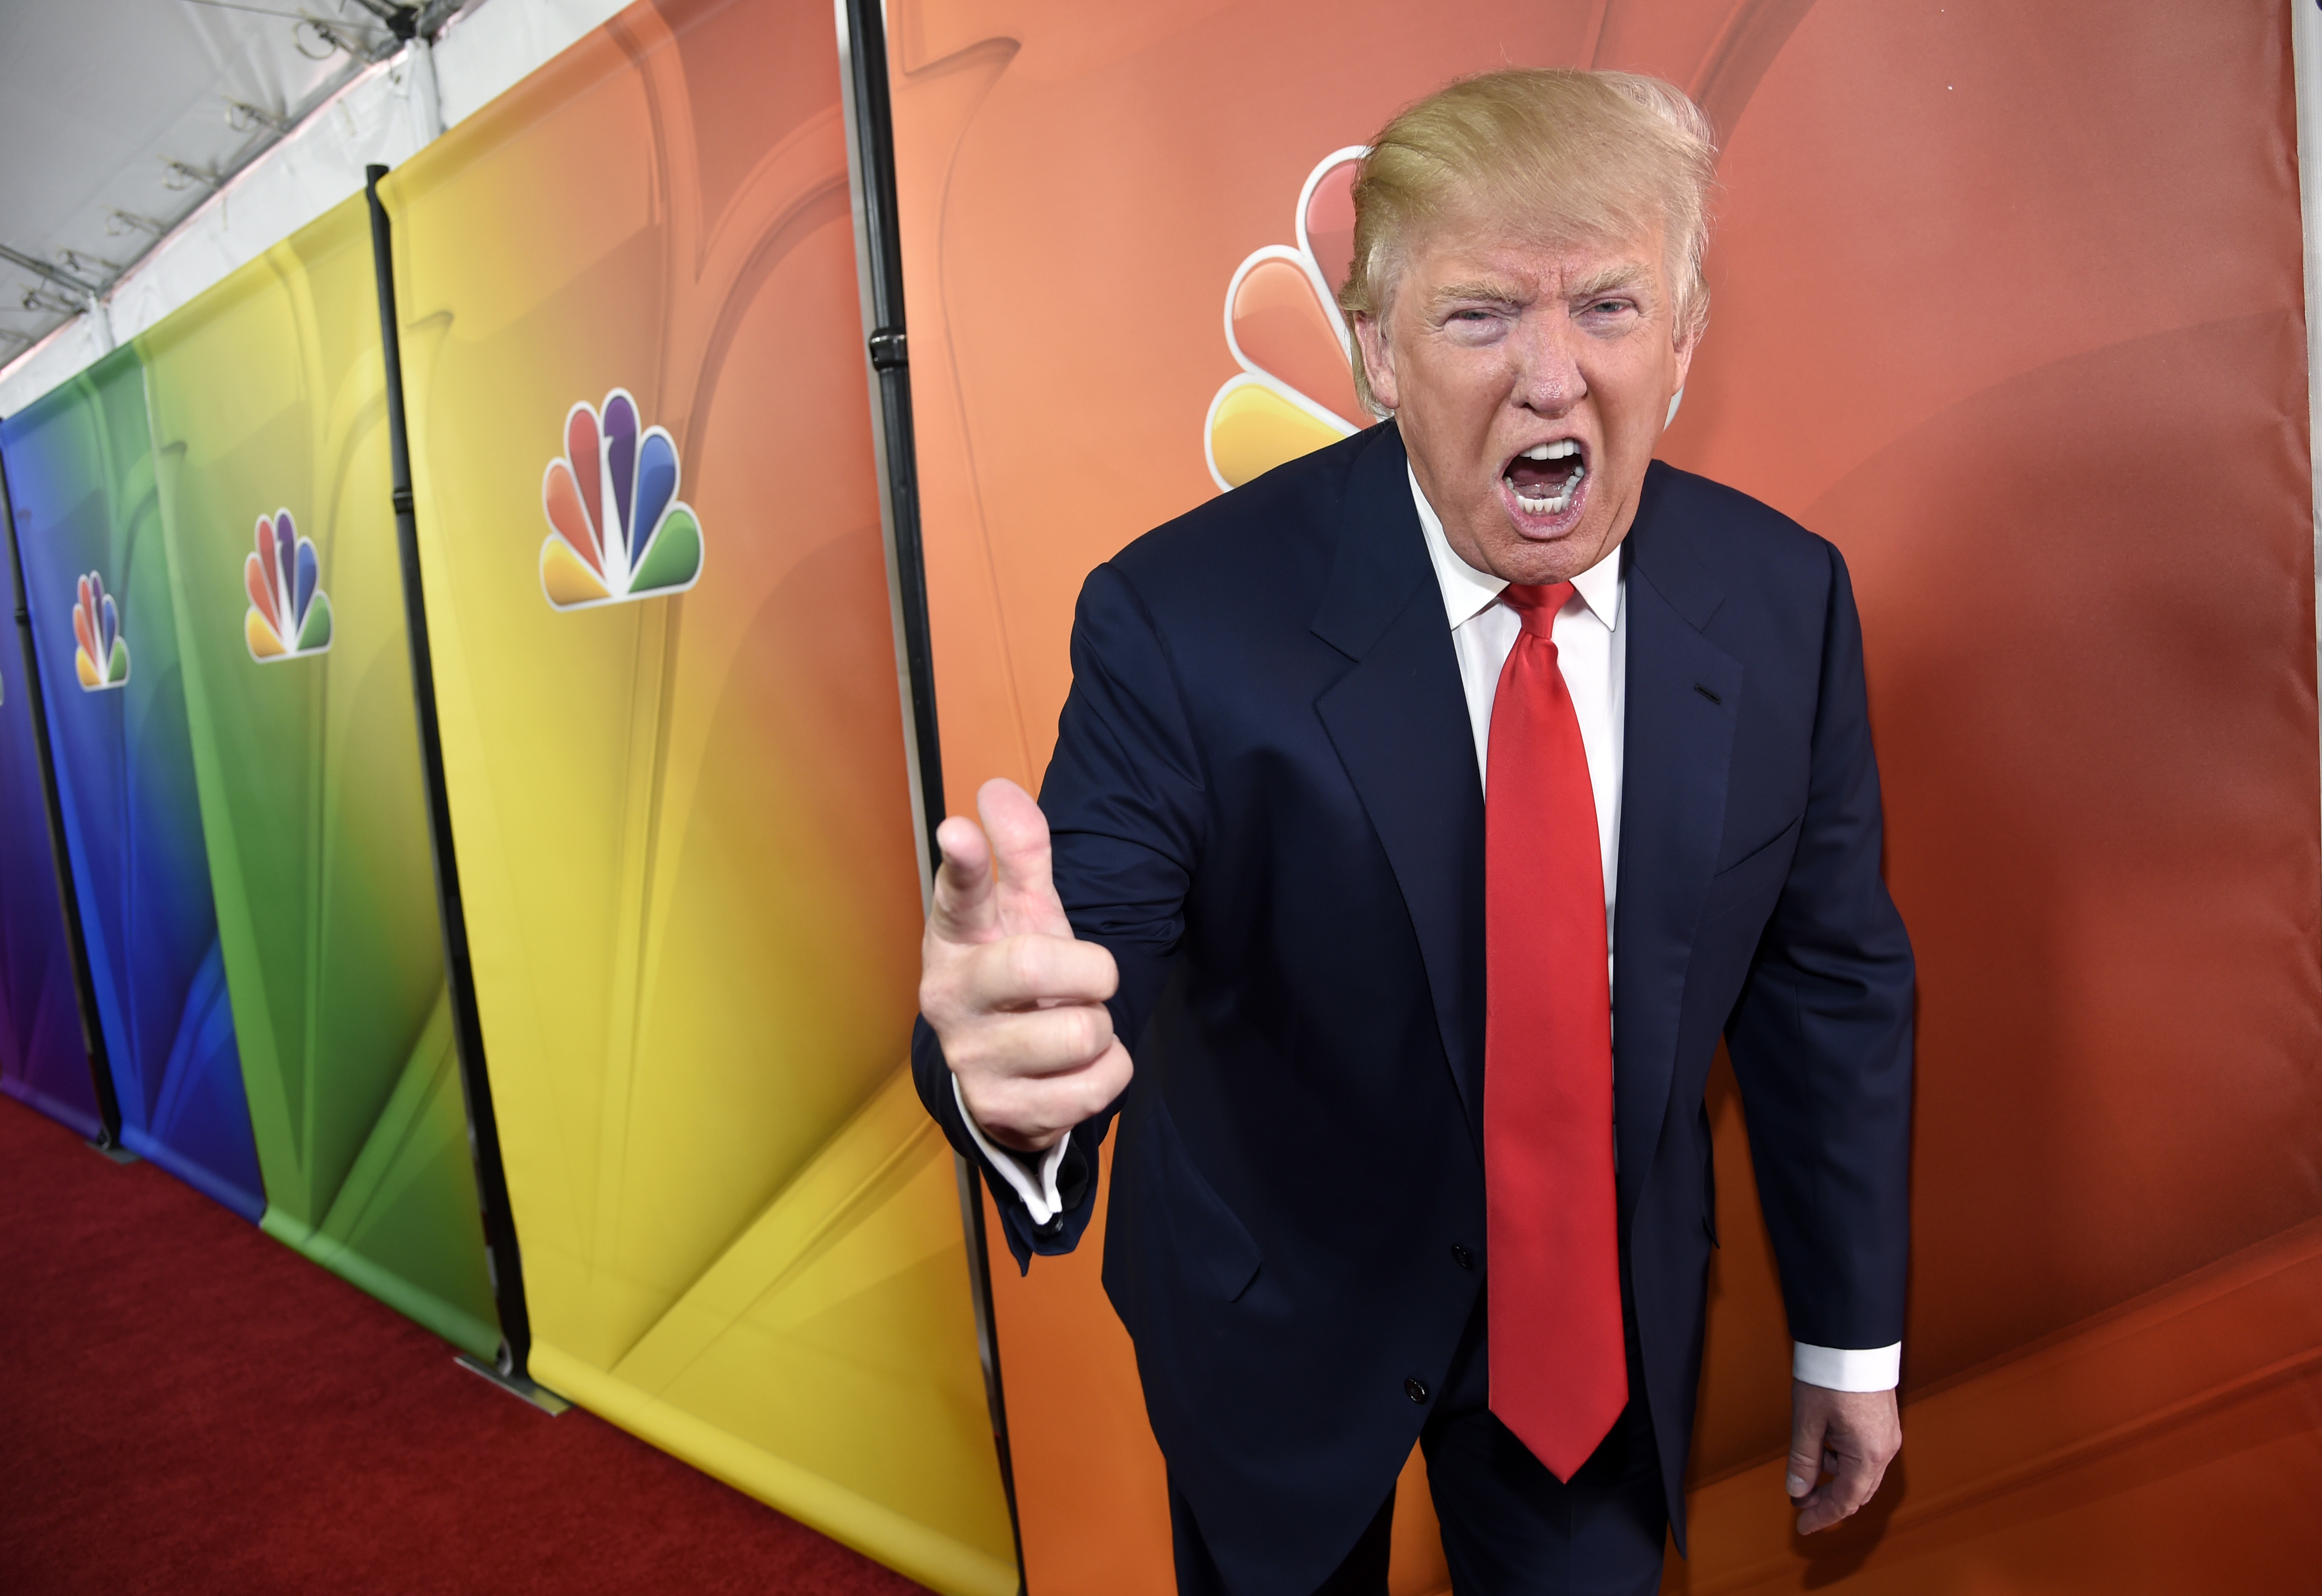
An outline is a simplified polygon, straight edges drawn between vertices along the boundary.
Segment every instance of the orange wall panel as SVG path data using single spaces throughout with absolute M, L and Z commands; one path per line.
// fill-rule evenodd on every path
M 891 39 L 934 643 L 952 808 L 994 773 L 1038 782 L 1068 681 L 1065 635 L 1082 576 L 1134 536 L 1211 496 L 1203 418 L 1238 366 L 1224 336 L 1226 285 L 1254 250 L 1294 242 L 1293 214 L 1306 174 L 1450 76 L 1513 62 L 1648 69 L 1694 91 L 1724 135 L 1711 326 L 1663 456 L 1760 497 L 1840 544 L 1856 575 L 1889 819 L 1888 877 L 1923 959 L 1915 1263 L 1903 1468 L 1862 1522 L 1814 1544 L 1796 1543 L 1780 1497 L 1787 1339 L 1729 1076 L 1713 1082 L 1725 1248 L 1717 1257 L 1697 1450 L 1692 1591 L 1799 1589 L 1842 1578 L 1879 1591 L 2275 1588 L 2311 1579 L 2322 1479 L 2322 1376 L 2293 1350 L 2322 1345 L 2322 1291 L 2295 1289 L 2322 1205 L 2322 846 L 2301 257 L 2286 13 L 2256 0 L 2185 10 L 2162 0 L 1662 0 L 1415 6 L 1286 0 L 1089 7 L 1028 0 L 894 0 Z M 1093 1242 L 1076 1258 L 993 1272 L 1032 1595 L 1167 1588 L 1166 1514 L 1126 1343 L 1101 1294 Z M 2187 1384 L 2181 1339 L 2121 1328 L 2175 1323 L 2219 1356 Z M 1436 1577 L 1406 1545 L 1399 1591 Z M 2275 1282 L 2218 1291 L 2218 1271 Z

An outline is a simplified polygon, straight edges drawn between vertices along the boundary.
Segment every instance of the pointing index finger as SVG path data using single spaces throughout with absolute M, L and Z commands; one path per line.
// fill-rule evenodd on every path
M 978 790 L 978 808 L 993 861 L 1001 928 L 1007 934 L 1036 933 L 1067 937 L 1074 935 L 1053 884 L 1051 834 L 1045 816 L 1031 796 L 1016 783 L 996 777 Z
M 974 821 L 956 816 L 946 818 L 937 830 L 937 841 L 943 859 L 936 875 L 929 920 L 930 932 L 941 940 L 959 944 L 988 943 L 999 935 L 997 905 L 991 850 L 984 834 Z

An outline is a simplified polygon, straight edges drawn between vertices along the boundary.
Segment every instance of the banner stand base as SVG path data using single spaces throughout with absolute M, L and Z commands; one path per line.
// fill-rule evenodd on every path
M 493 1364 L 466 1353 L 459 1353 L 454 1360 L 459 1365 L 489 1381 L 500 1389 L 553 1417 L 565 1412 L 571 1405 L 564 1399 L 525 1376 L 504 1374 Z
M 141 1162 L 140 1155 L 123 1145 L 96 1138 L 89 1138 L 85 1145 L 116 1164 L 128 1164 Z

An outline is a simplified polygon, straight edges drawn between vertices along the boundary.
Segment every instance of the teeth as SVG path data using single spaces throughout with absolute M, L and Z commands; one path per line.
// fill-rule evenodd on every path
M 1520 493 L 1516 495 L 1518 504 L 1525 513 L 1537 515 L 1554 515 L 1562 514 L 1570 505 L 1585 473 L 1585 468 L 1576 467 L 1559 495 L 1544 498 L 1530 497 Z
M 1540 461 L 1566 458 L 1578 452 L 1577 442 L 1568 439 L 1538 445 L 1523 452 L 1523 458 Z

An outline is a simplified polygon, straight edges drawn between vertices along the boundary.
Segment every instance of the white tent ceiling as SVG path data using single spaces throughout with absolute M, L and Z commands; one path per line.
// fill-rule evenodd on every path
M 7 0 L 0 4 L 0 360 L 12 356 L 82 308 L 88 289 L 101 289 L 314 105 L 400 43 L 379 17 L 354 0 L 311 0 L 304 10 L 283 0 Z
M 0 415 L 18 408 L 362 187 L 365 162 L 395 163 L 503 91 L 620 8 L 622 0 L 0 0 Z

